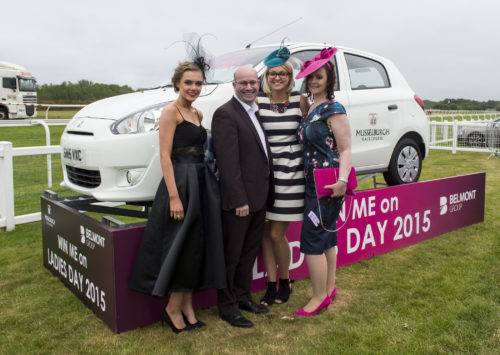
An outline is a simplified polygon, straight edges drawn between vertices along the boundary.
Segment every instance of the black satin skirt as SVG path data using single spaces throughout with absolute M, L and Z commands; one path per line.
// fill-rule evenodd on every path
M 190 157 L 173 159 L 175 180 L 180 198 L 183 204 L 185 217 L 183 221 L 176 221 L 170 217 L 170 206 L 169 195 L 163 178 L 160 182 L 129 282 L 129 288 L 142 292 L 163 297 L 169 292 L 189 292 L 195 290 L 209 288 L 226 288 L 225 260 L 222 237 L 221 206 L 218 183 L 211 165 Z

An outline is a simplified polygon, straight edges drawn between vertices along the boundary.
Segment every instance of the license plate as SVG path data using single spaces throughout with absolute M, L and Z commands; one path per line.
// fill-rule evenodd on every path
M 69 148 L 63 147 L 63 154 L 62 156 L 64 161 L 70 164 L 79 165 L 85 164 L 84 153 L 81 149 L 73 148 Z

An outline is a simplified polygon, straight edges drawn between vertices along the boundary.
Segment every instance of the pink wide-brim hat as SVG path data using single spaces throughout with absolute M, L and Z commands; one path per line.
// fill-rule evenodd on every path
M 302 78 L 314 72 L 319 69 L 333 57 L 337 52 L 337 48 L 328 47 L 330 48 L 325 48 L 317 55 L 310 60 L 305 62 L 302 66 L 299 72 L 296 77 L 296 79 Z

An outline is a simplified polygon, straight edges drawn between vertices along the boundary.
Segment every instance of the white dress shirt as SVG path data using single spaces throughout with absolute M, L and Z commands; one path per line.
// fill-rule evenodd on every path
M 251 106 L 247 104 L 241 100 L 235 95 L 234 96 L 237 100 L 242 106 L 248 114 L 258 134 L 263 147 L 267 158 L 269 159 L 267 149 L 266 141 L 264 132 L 256 116 L 256 112 L 258 111 L 258 106 L 254 101 Z

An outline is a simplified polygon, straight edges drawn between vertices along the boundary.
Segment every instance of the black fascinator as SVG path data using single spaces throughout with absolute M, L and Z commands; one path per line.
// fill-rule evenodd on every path
M 213 56 L 201 45 L 201 41 L 204 37 L 209 36 L 216 37 L 213 35 L 208 33 L 200 36 L 196 33 L 188 33 L 183 35 L 184 39 L 185 40 L 181 41 L 185 43 L 186 50 L 189 60 L 196 64 L 202 72 L 205 80 L 211 75 L 210 71 L 213 61 Z

